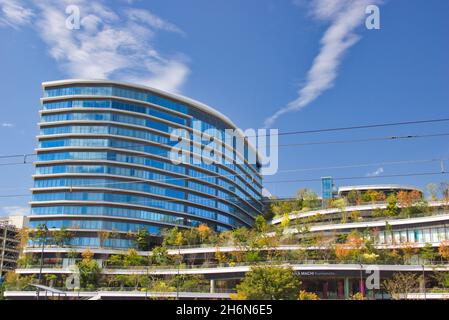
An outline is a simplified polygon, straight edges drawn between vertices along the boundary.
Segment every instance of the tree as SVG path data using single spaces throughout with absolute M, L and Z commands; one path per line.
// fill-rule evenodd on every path
M 101 271 L 101 269 L 96 260 L 93 260 L 94 254 L 88 249 L 82 252 L 82 261 L 78 263 L 78 266 L 80 274 L 80 281 L 83 288 L 95 289 L 97 287 Z
M 110 236 L 110 232 L 108 231 L 100 231 L 98 234 L 99 237 L 100 247 L 103 247 L 105 243 Z
M 350 216 L 351 221 L 355 221 L 354 222 L 361 220 L 361 212 L 358 210 L 353 210 L 355 211 L 351 211 Z
M 71 232 L 67 231 L 65 227 L 63 227 L 58 230 L 52 231 L 52 237 L 55 244 L 62 247 L 68 244 L 71 238 L 72 239 L 73 238 L 73 234 Z
M 347 195 L 347 199 L 349 204 L 352 205 L 356 205 L 360 204 L 361 200 L 361 196 L 359 191 L 355 190 L 350 190 Z
M 434 272 L 433 278 L 437 281 L 439 285 L 446 289 L 449 287 L 449 272 Z
M 36 279 L 35 280 L 35 275 L 23 276 L 22 276 L 12 271 L 6 273 L 5 277 L 4 284 L 5 289 L 10 290 L 19 290 L 21 291 L 25 289 L 29 284 L 34 283 L 35 283 Z
M 123 266 L 123 256 L 121 255 L 111 255 L 106 262 L 108 268 L 109 267 L 116 267 Z
M 166 234 L 164 236 L 163 245 L 174 246 L 180 246 L 182 245 L 184 241 L 184 237 L 183 232 L 178 229 L 178 227 L 176 227 L 168 230 Z
M 280 224 L 282 228 L 282 230 L 286 229 L 288 226 L 290 222 L 290 218 L 288 214 L 289 213 L 284 213 Z
M 449 258 L 449 240 L 445 240 L 441 242 L 438 249 L 439 254 L 441 257 L 442 258 L 448 260 Z
M 210 282 L 205 279 L 203 275 L 181 275 L 174 277 L 171 282 L 170 285 L 175 286 L 179 286 L 179 290 L 182 292 L 192 292 L 205 291 L 209 289 Z
M 421 250 L 420 253 L 421 258 L 428 261 L 432 261 L 436 259 L 437 254 L 434 249 L 432 245 L 433 244 L 428 243 L 427 242 Z
M 383 217 L 387 215 L 386 212 L 387 211 L 380 208 L 374 208 L 372 211 L 372 217 Z
M 199 236 L 201 242 L 204 243 L 208 241 L 206 240 L 210 240 L 211 237 L 213 232 L 207 224 L 200 224 L 197 228 L 197 229 Z
M 47 238 L 49 233 L 49 232 L 46 224 L 38 224 L 36 228 L 37 229 L 30 232 L 30 237 L 33 241 L 39 243 L 41 246 Z
M 397 199 L 396 197 L 393 193 L 389 195 L 386 200 L 387 202 L 387 206 L 385 210 L 385 215 L 390 216 L 394 216 L 398 215 L 399 211 L 399 209 L 397 203 Z
M 365 202 L 371 202 L 373 203 L 377 201 L 385 201 L 386 197 L 384 193 L 382 192 L 377 191 L 373 190 L 369 190 L 362 194 L 362 200 Z
M 52 287 L 53 287 L 56 280 L 57 280 L 57 276 L 54 274 L 47 274 L 45 275 L 45 279 L 47 282 L 47 286 Z
M 431 201 L 436 201 L 438 200 L 438 196 L 437 193 L 438 193 L 436 184 L 432 183 L 429 183 L 427 186 L 427 188 L 430 198 Z
M 255 220 L 254 227 L 257 232 L 262 233 L 262 234 L 267 232 L 268 230 L 268 225 L 265 219 L 262 215 L 258 215 Z
M 296 198 L 302 203 L 302 209 L 306 208 L 310 209 L 314 208 L 318 206 L 320 201 L 318 198 L 318 196 L 313 190 L 305 188 L 303 188 L 298 190 L 296 194 Z
M 298 300 L 319 300 L 319 298 L 317 294 L 316 293 L 308 292 L 304 290 L 301 290 L 298 297 Z
M 171 263 L 171 260 L 169 254 L 168 256 L 168 251 L 166 247 L 164 246 L 157 246 L 152 249 L 151 253 L 151 262 L 152 264 L 161 265 L 167 265 Z
M 449 200 L 449 184 L 445 182 L 441 182 L 438 186 L 438 190 L 439 190 L 442 196 L 443 201 L 447 204 L 448 204 Z
M 418 202 L 422 200 L 422 196 L 420 192 L 416 190 L 414 190 L 409 192 L 405 191 L 401 191 L 397 194 L 397 198 L 398 202 L 401 207 L 401 211 L 402 215 L 407 216 L 407 217 L 414 213 L 413 206 L 415 206 Z
M 419 250 L 413 243 L 405 242 L 406 243 L 402 243 L 401 246 L 402 255 L 404 263 L 410 263 L 411 258 L 415 255 L 418 254 Z
M 364 246 L 364 242 L 363 239 L 358 232 L 353 232 L 347 236 L 345 243 L 335 245 L 335 255 L 337 259 L 342 261 L 351 260 L 358 260 Z
M 144 257 L 141 256 L 136 253 L 138 252 L 134 249 L 130 249 L 126 252 L 128 253 L 123 257 L 123 264 L 125 267 L 134 266 L 140 266 L 145 264 Z
M 252 268 L 245 276 L 242 281 L 237 287 L 237 295 L 249 300 L 293 300 L 297 298 L 300 286 L 300 282 L 298 278 L 291 267 L 271 266 L 257 266 Z
M 299 211 L 303 209 L 303 200 L 301 199 L 294 199 L 296 200 L 286 201 L 273 201 L 270 205 L 270 211 L 273 215 L 278 217 L 285 213 L 290 213 L 295 211 Z
M 136 239 L 135 237 L 134 242 L 138 250 L 144 251 L 148 251 L 150 249 L 151 241 L 151 236 L 147 228 L 141 227 L 137 232 Z
M 390 279 L 384 281 L 383 285 L 385 289 L 391 297 L 391 298 L 396 300 L 401 299 L 408 299 L 408 294 L 412 292 L 415 289 L 419 287 L 419 281 L 420 277 L 412 273 L 402 273 L 398 272 L 393 275 Z
M 347 201 L 343 198 L 338 198 L 340 199 L 332 199 L 330 202 L 330 207 L 333 208 L 337 208 L 339 211 L 341 215 L 341 223 L 346 223 L 347 221 L 346 202 Z
M 232 230 L 232 234 L 233 244 L 236 246 L 244 246 L 248 243 L 249 233 L 248 229 L 244 227 L 242 227 Z

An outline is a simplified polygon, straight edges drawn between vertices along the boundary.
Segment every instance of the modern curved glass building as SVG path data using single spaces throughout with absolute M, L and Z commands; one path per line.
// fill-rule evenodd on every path
M 72 246 L 96 247 L 100 245 L 100 232 L 109 231 L 116 235 L 104 241 L 101 247 L 126 248 L 135 246 L 127 235 L 144 227 L 153 235 L 158 235 L 166 228 L 174 227 L 187 228 L 205 224 L 218 231 L 252 225 L 254 218 L 262 211 L 261 194 L 263 189 L 259 163 L 247 161 L 254 158 L 256 153 L 246 140 L 243 153 L 238 151 L 236 137 L 227 140 L 225 129 L 237 129 L 233 122 L 214 109 L 191 99 L 150 88 L 126 83 L 98 80 L 63 80 L 43 83 L 44 96 L 41 100 L 42 104 L 40 128 L 31 205 L 30 227 L 34 228 L 41 224 L 46 224 L 48 228 L 66 228 L 76 234 L 70 241 Z M 193 141 L 187 158 L 182 164 L 174 164 L 170 159 L 170 150 L 179 141 L 172 141 L 169 134 L 177 129 L 184 129 Z M 216 141 L 232 141 L 219 147 L 220 162 L 209 163 L 199 161 L 203 147 L 212 141 L 207 135 L 195 140 L 194 135 L 208 129 L 217 129 Z

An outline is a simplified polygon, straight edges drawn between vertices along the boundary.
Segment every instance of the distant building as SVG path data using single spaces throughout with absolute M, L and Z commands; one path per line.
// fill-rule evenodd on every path
M 328 206 L 330 200 L 334 198 L 335 192 L 335 185 L 332 177 L 322 177 L 321 180 L 321 193 L 322 207 L 325 208 Z
M 3 276 L 6 272 L 14 270 L 16 267 L 19 254 L 19 245 L 20 241 L 19 234 L 19 228 L 9 223 L 8 219 L 0 220 L 0 276 Z

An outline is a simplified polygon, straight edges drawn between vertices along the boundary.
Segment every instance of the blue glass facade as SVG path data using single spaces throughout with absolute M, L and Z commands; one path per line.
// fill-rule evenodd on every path
M 126 233 L 134 232 L 143 227 L 156 236 L 166 228 L 176 226 L 187 228 L 205 223 L 215 230 L 220 231 L 251 225 L 256 215 L 262 212 L 261 194 L 262 180 L 257 163 L 248 163 L 249 154 L 255 151 L 247 145 L 242 153 L 235 150 L 237 144 L 234 140 L 230 146 L 225 144 L 226 134 L 224 129 L 236 129 L 224 117 L 187 99 L 140 87 L 119 83 L 75 80 L 69 81 L 44 83 L 40 127 L 30 220 L 31 228 L 43 223 L 49 227 L 59 228 L 64 227 L 75 231 L 76 237 L 70 241 L 77 246 L 94 246 L 98 241 L 95 233 L 101 231 L 112 231 L 123 234 L 122 238 L 112 239 L 104 245 L 117 248 L 132 247 L 133 243 L 126 239 Z M 210 146 L 209 139 L 191 147 L 189 157 L 183 164 L 174 164 L 169 160 L 170 150 L 176 142 L 170 140 L 170 133 L 177 129 L 185 129 L 192 137 L 195 132 L 193 122 L 197 128 L 200 123 L 201 130 L 216 129 L 223 144 L 221 151 L 223 159 L 218 163 L 199 163 L 195 161 L 206 143 Z

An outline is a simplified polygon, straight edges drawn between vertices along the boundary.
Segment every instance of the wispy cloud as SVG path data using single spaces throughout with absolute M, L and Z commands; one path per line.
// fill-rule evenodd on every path
M 18 29 L 19 27 L 30 23 L 31 19 L 34 15 L 32 10 L 26 7 L 26 5 L 20 0 L 0 0 L 0 25 L 6 25 Z
M 32 0 L 33 8 L 28 10 L 30 14 L 29 18 L 33 17 L 33 25 L 39 35 L 48 46 L 50 56 L 55 59 L 60 67 L 68 76 L 76 78 L 103 79 L 113 79 L 125 81 L 131 81 L 173 92 L 179 91 L 189 73 L 188 60 L 184 55 L 177 53 L 170 56 L 164 55 L 156 49 L 155 39 L 159 32 L 167 32 L 185 36 L 184 32 L 175 25 L 164 20 L 147 10 L 126 7 L 113 8 L 100 0 L 50 0 L 44 1 Z M 80 10 L 80 29 L 69 29 L 66 25 L 67 14 L 65 9 L 70 5 L 76 5 Z M 12 0 L 0 0 L 9 2 Z
M 6 216 L 20 216 L 27 215 L 29 212 L 29 207 L 17 206 L 4 206 L 6 207 L 2 207 L 2 210 Z
M 379 167 L 379 168 L 372 172 L 367 173 L 366 176 L 369 177 L 373 177 L 381 175 L 384 171 L 383 167 Z
M 0 123 L 1 127 L 8 128 L 14 127 L 14 124 L 5 122 L 1 123 L 1 125 Z
M 298 97 L 276 112 L 265 120 L 265 127 L 271 127 L 278 117 L 286 113 L 297 111 L 303 108 L 312 102 L 325 91 L 332 87 L 337 76 L 339 66 L 346 51 L 358 41 L 359 37 L 356 33 L 356 28 L 360 26 L 365 16 L 365 10 L 368 5 L 378 3 L 380 0 L 313 0 L 308 3 L 312 17 L 318 20 L 329 22 L 330 25 L 321 39 L 321 47 L 318 54 L 315 58 L 311 67 L 308 72 L 306 82 L 298 92 Z M 296 0 L 296 3 L 303 4 L 306 2 Z

